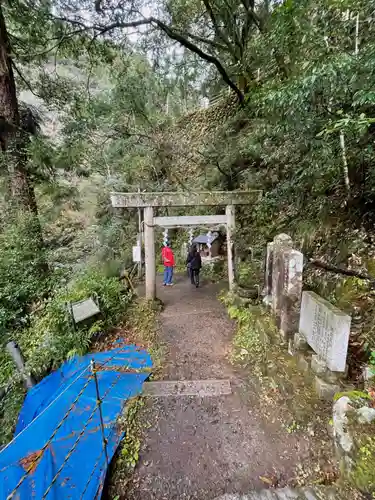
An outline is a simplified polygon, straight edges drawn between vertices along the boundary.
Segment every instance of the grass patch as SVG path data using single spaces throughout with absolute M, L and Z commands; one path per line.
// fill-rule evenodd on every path
M 107 277 L 101 268 L 90 268 L 81 273 L 67 285 L 58 289 L 42 303 L 37 311 L 30 315 L 28 323 L 25 327 L 14 332 L 11 338 L 18 343 L 25 358 L 27 371 L 40 380 L 51 371 L 57 369 L 65 360 L 77 355 L 83 355 L 87 353 L 98 334 L 105 331 L 120 321 L 125 314 L 133 298 L 131 293 L 127 292 L 119 281 L 117 277 Z M 0 386 L 8 389 L 0 404 L 1 418 L 1 433 L 0 440 L 2 444 L 9 442 L 12 438 L 19 411 L 22 405 L 25 393 L 20 375 L 16 370 L 13 362 L 4 348 L 0 350 Z M 101 313 L 100 317 L 95 318 L 88 324 L 81 323 L 74 329 L 69 315 L 66 308 L 66 303 L 70 301 L 77 301 L 92 296 L 95 292 L 99 298 Z
M 110 478 L 108 484 L 108 493 L 110 499 L 124 498 L 127 487 L 139 459 L 139 453 L 141 446 L 143 433 L 147 424 L 145 401 L 143 397 L 139 396 L 128 401 L 124 411 L 118 422 L 119 428 L 125 434 L 114 459 Z M 161 303 L 140 298 L 133 302 L 129 309 L 125 323 L 126 333 L 129 340 L 146 348 L 151 355 L 153 362 L 152 378 L 157 378 L 160 372 L 164 351 L 158 336 L 158 316 L 163 308 Z
M 263 306 L 250 303 L 244 305 L 240 298 L 230 293 L 222 295 L 221 299 L 227 307 L 229 316 L 236 321 L 235 334 L 233 340 L 231 354 L 231 362 L 242 367 L 249 374 L 245 378 L 247 385 L 243 392 L 243 398 L 249 398 L 252 407 L 258 411 L 261 419 L 277 427 L 281 439 L 289 440 L 294 435 L 299 435 L 305 439 L 310 439 L 309 436 L 316 436 L 311 441 L 310 458 L 295 471 L 295 485 L 304 485 L 307 479 L 316 484 L 328 482 L 326 469 L 316 464 L 325 463 L 330 471 L 329 477 L 336 478 L 336 470 L 333 462 L 331 441 L 328 435 L 326 422 L 331 414 L 331 405 L 320 401 L 313 388 L 312 377 L 303 373 L 297 366 L 297 358 L 288 354 L 286 347 L 283 343 L 274 322 L 274 319 Z
M 164 306 L 160 302 L 147 300 L 143 298 L 139 298 L 130 307 L 126 319 L 126 327 L 131 331 L 132 337 L 136 343 L 140 344 L 146 348 L 152 357 L 153 363 L 153 371 L 152 378 L 157 377 L 161 367 L 164 349 L 160 342 L 158 334 L 158 317 Z
M 353 454 L 354 460 L 353 466 L 348 476 L 350 482 L 363 493 L 370 495 L 369 498 L 375 498 L 375 423 L 358 425 L 358 423 L 350 425 L 350 433 L 353 437 L 354 445 L 354 450 Z

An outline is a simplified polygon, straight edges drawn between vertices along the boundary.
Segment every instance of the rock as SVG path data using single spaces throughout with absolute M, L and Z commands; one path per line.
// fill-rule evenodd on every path
M 271 306 L 272 302 L 272 296 L 270 295 L 264 297 L 262 302 L 264 302 L 262 303 L 268 307 Z
M 371 366 L 364 366 L 362 371 L 362 375 L 364 383 L 364 387 L 367 389 L 371 387 L 371 385 L 374 385 L 375 383 L 375 374 Z
M 370 366 L 364 366 L 362 371 L 363 379 L 366 381 L 368 381 L 372 379 L 375 379 L 375 374 L 372 367 Z
M 237 286 L 236 293 L 237 293 L 239 297 L 247 299 L 258 299 L 259 297 L 259 289 L 248 289 L 241 287 Z
M 335 444 L 338 449 L 340 453 L 348 453 L 351 451 L 353 444 L 353 440 L 350 435 L 347 431 L 347 425 L 348 421 L 346 413 L 351 409 L 352 409 L 349 397 L 343 396 L 336 401 L 333 406 L 333 433 L 335 441 Z
M 364 423 L 362 424 L 374 422 L 375 418 L 375 409 L 364 406 L 364 407 L 359 408 L 356 412 L 359 424 L 360 423 Z
M 321 399 L 328 400 L 332 400 L 335 394 L 340 391 L 340 386 L 326 382 L 322 379 L 316 375 L 315 380 L 315 389 L 318 395 Z

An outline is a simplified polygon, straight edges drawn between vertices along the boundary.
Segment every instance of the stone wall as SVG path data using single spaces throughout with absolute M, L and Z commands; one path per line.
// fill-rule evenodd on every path
M 366 498 L 374 498 L 375 492 L 375 409 L 371 407 L 367 393 L 363 393 L 359 391 L 353 391 L 339 395 L 333 405 L 332 431 L 337 457 L 340 463 L 340 470 L 345 479 L 362 492 L 367 495 Z
M 351 318 L 324 299 L 313 292 L 303 290 L 303 254 L 294 248 L 292 238 L 286 234 L 279 234 L 267 246 L 263 295 L 265 305 L 270 306 L 283 343 L 287 344 L 289 353 L 298 357 L 298 365 L 304 371 L 310 371 L 314 374 L 315 388 L 320 397 L 331 400 L 336 392 L 344 389 L 347 372 L 346 361 L 350 330 Z

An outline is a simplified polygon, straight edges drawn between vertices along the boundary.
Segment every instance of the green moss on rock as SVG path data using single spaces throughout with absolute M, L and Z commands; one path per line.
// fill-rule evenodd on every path
M 346 396 L 347 397 L 352 400 L 364 399 L 366 400 L 370 399 L 370 397 L 368 393 L 361 391 L 353 390 L 351 391 L 343 392 L 339 392 L 335 394 L 334 399 L 334 401 L 336 401 L 342 397 Z
M 354 466 L 350 474 L 350 478 L 354 486 L 363 492 L 375 495 L 375 436 L 372 432 L 372 435 L 366 434 L 361 435 L 360 438 L 356 438 L 356 444 L 357 452 Z M 375 430 L 373 427 L 371 431 Z

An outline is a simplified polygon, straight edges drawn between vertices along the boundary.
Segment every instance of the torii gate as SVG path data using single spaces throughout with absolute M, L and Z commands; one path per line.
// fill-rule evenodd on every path
M 257 201 L 262 197 L 262 191 L 258 190 L 251 191 L 215 192 L 170 192 L 122 193 L 114 192 L 110 194 L 112 206 L 116 208 L 133 208 L 144 209 L 144 231 L 146 283 L 146 298 L 153 300 L 156 296 L 156 276 L 154 226 L 170 227 L 174 226 L 219 225 L 225 225 L 227 233 L 228 275 L 229 287 L 233 289 L 234 281 L 233 242 L 232 235 L 235 228 L 235 205 L 248 205 Z M 184 207 L 200 206 L 226 206 L 225 215 L 154 217 L 154 208 L 159 207 Z

